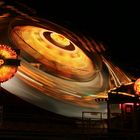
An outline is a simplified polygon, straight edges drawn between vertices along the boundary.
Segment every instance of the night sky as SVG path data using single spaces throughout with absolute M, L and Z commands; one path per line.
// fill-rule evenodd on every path
M 140 28 L 139 25 L 139 17 L 138 4 L 133 2 L 127 2 L 123 3 L 121 2 L 94 0 L 83 0 L 79 1 L 73 0 L 45 0 L 14 0 L 18 3 L 20 2 L 25 4 L 29 7 L 35 9 L 36 13 L 35 15 L 49 20 L 59 24 L 69 29 L 83 33 L 88 36 L 90 36 L 94 39 L 102 42 L 106 46 L 110 53 L 112 60 L 122 67 L 122 68 L 140 78 L 140 63 L 139 52 L 138 50 L 140 46 L 139 43 L 140 38 L 139 37 Z M 13 1 L 11 0 L 7 0 L 8 1 Z

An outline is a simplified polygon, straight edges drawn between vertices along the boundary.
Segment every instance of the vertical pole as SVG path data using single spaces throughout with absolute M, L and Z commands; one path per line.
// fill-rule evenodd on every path
M 137 112 L 136 109 L 137 111 L 136 101 L 134 101 L 134 105 L 132 119 L 132 121 L 133 125 L 132 123 L 133 127 L 132 125 L 133 131 L 135 131 L 137 130 L 137 114 L 136 116 Z
M 82 112 L 82 132 L 85 133 L 85 129 L 84 116 L 84 112 Z
M 124 127 L 124 112 L 123 107 L 123 103 L 121 103 L 121 131 Z
M 107 105 L 107 127 L 109 133 L 110 130 L 110 107 L 109 98 L 108 96 Z
M 3 121 L 3 95 L 1 86 L 1 82 L 0 85 L 0 125 L 2 125 Z

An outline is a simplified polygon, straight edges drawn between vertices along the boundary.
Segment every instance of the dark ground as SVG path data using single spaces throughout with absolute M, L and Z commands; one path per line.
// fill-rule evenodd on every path
M 3 89 L 0 89 L 0 139 L 27 140 L 121 140 L 123 139 L 128 140 L 132 140 L 139 139 L 140 137 L 140 132 L 139 130 L 135 131 L 135 129 L 131 129 L 129 123 L 127 129 L 122 129 L 118 126 L 117 129 L 111 129 L 108 131 L 107 127 L 103 125 L 106 124 L 106 120 L 100 121 L 95 121 L 86 120 L 88 121 L 83 121 L 79 118 L 72 118 L 66 117 L 59 115 L 53 113 L 40 108 L 29 103 L 24 101 L 16 96 L 8 92 Z M 117 122 L 117 117 L 114 122 L 113 120 L 110 121 L 115 123 L 116 121 L 119 125 L 120 118 Z

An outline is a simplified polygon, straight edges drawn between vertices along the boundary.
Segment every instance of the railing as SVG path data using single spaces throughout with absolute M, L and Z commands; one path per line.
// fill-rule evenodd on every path
M 107 129 L 107 113 L 103 112 L 82 112 L 82 124 L 83 132 L 86 133 L 95 133 L 99 132 L 99 133 L 101 132 L 105 132 Z

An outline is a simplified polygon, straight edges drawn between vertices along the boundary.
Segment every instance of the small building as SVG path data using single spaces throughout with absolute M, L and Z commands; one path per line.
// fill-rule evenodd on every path
M 124 85 L 123 85 L 119 87 L 109 91 L 108 94 L 107 108 L 108 116 L 108 127 L 109 131 L 114 130 L 125 131 L 123 130 L 132 131 L 139 131 L 140 129 L 140 118 L 139 120 L 140 114 L 140 98 L 137 91 L 136 92 L 135 87 L 134 89 L 135 83 L 130 83 L 132 84 Z

